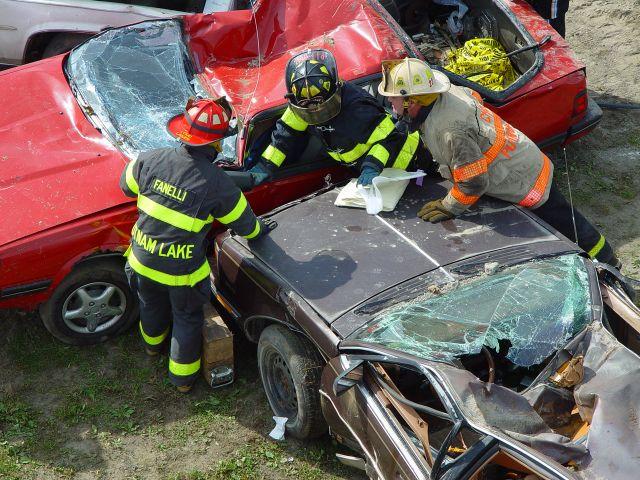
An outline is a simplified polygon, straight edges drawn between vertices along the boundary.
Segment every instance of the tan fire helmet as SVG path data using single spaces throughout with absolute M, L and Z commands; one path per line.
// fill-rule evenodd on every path
M 447 76 L 443 73 L 437 70 L 432 70 L 430 66 L 425 62 L 416 58 L 406 58 L 399 60 L 383 60 L 382 67 L 383 78 L 378 87 L 378 91 L 380 95 L 390 97 L 411 96 L 442 93 L 448 91 L 450 87 L 450 82 Z

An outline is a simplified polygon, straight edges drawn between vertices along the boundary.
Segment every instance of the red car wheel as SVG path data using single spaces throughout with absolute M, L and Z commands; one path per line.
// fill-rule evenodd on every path
M 129 288 L 122 264 L 118 261 L 99 261 L 81 265 L 72 271 L 69 275 L 56 289 L 48 302 L 43 305 L 40 312 L 45 327 L 57 338 L 66 343 L 77 345 L 83 345 L 99 343 L 129 328 L 138 316 L 137 300 Z

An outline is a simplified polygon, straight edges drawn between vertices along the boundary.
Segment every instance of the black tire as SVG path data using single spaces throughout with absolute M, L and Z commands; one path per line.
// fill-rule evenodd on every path
M 92 36 L 91 34 L 82 34 L 58 33 L 51 39 L 43 51 L 42 58 L 48 58 L 66 52 L 70 50 Z
M 321 375 L 324 363 L 316 348 L 305 338 L 292 332 L 281 325 L 270 325 L 261 334 L 258 344 L 257 354 L 259 370 L 268 401 L 275 415 L 288 418 L 285 429 L 290 436 L 300 439 L 309 439 L 319 437 L 327 431 L 327 426 L 322 414 L 319 391 Z
M 65 343 L 76 345 L 88 345 L 102 342 L 128 329 L 138 319 L 138 306 L 137 299 L 129 287 L 122 262 L 118 259 L 87 262 L 77 267 L 63 280 L 46 303 L 41 306 L 40 315 L 47 330 L 58 339 Z M 95 331 L 89 331 L 87 318 L 93 318 L 96 326 Z

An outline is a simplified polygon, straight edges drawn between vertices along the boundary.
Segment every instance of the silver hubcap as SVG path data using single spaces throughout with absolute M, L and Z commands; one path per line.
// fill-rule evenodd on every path
M 83 334 L 99 333 L 109 328 L 118 322 L 126 310 L 126 296 L 122 289 L 112 283 L 96 282 L 81 286 L 71 293 L 64 302 L 62 312 L 62 318 L 67 327 L 75 332 Z

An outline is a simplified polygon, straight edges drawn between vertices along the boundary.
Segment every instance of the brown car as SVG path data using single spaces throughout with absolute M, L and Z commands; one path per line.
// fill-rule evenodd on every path
M 455 220 L 432 225 L 416 218 L 417 209 L 427 200 L 443 196 L 447 184 L 427 179 L 422 187 L 411 184 L 395 211 L 368 216 L 363 210 L 335 207 L 337 189 L 324 191 L 277 209 L 268 216 L 279 225 L 268 237 L 252 242 L 225 233 L 217 238 L 216 298 L 250 340 L 258 343 L 258 362 L 264 387 L 274 414 L 288 418 L 287 433 L 298 438 L 310 438 L 328 431 L 345 448 L 339 459 L 363 470 L 373 479 L 520 479 L 635 478 L 640 465 L 640 359 L 637 355 L 640 313 L 627 294 L 626 279 L 613 269 L 593 262 L 572 243 L 524 209 L 487 198 Z

